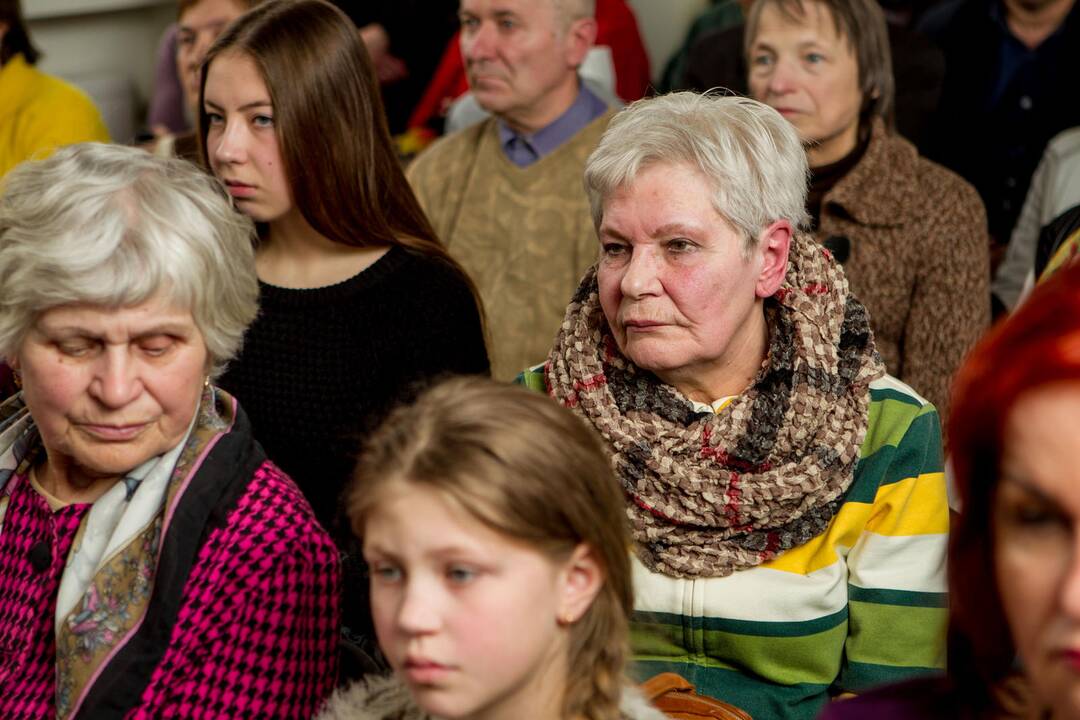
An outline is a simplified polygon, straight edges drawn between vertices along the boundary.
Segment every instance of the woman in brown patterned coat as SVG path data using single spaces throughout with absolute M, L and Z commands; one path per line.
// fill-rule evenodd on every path
M 889 371 L 932 401 L 946 416 L 951 378 L 967 350 L 989 325 L 989 255 L 985 211 L 974 188 L 948 170 L 919 156 L 915 147 L 892 130 L 894 88 L 886 25 L 881 9 L 874 0 L 760 0 L 749 13 L 746 35 L 750 94 L 777 109 L 796 127 L 805 145 L 811 170 L 811 187 L 807 202 L 817 238 L 842 262 L 851 287 L 868 309 L 877 345 Z

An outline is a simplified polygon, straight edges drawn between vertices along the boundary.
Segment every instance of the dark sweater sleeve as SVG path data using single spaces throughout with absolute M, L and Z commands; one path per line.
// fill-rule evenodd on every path
M 423 336 L 411 336 L 410 341 L 402 346 L 402 366 L 412 369 L 414 386 L 418 380 L 424 385 L 443 376 L 455 374 L 490 374 L 490 367 L 478 303 L 462 272 L 441 259 L 426 258 L 418 261 L 417 285 L 425 288 L 425 302 L 413 304 L 411 309 L 418 320 L 422 320 L 426 330 Z M 402 321 L 409 322 L 409 318 L 402 317 Z

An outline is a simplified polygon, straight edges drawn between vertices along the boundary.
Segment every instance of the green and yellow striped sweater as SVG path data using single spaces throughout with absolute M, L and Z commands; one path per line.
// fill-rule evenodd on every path
M 761 566 L 720 578 L 687 580 L 651 572 L 635 560 L 635 612 L 632 621 L 632 641 L 636 662 L 635 672 L 641 679 L 663 671 L 677 671 L 703 692 L 745 708 L 757 720 L 811 720 L 833 693 L 852 692 L 944 668 L 945 653 L 946 597 L 945 559 L 949 518 L 943 467 L 939 419 L 935 409 L 901 382 L 887 376 L 872 384 L 868 431 L 845 502 L 823 534 Z M 520 380 L 533 389 L 544 389 L 543 371 L 529 371 Z

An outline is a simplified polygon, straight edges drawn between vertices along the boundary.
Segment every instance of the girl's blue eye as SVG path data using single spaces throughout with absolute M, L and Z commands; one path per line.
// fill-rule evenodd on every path
M 401 579 L 402 574 L 401 569 L 395 566 L 387 564 L 378 564 L 371 568 L 372 575 L 381 581 L 386 582 L 395 582 Z
M 265 115 L 259 115 L 254 118 L 254 124 L 259 127 L 273 127 L 273 118 L 269 116 Z
M 458 566 L 449 567 L 446 573 L 447 578 L 452 582 L 456 584 L 462 584 L 467 583 L 474 579 L 478 575 L 475 571 L 469 568 Z
M 812 64 L 817 64 L 821 62 L 825 59 L 823 55 L 819 53 L 808 53 L 806 56 L 806 61 Z
M 220 114 L 213 112 L 207 111 L 206 115 L 208 122 L 212 125 L 217 125 L 223 123 L 223 118 Z

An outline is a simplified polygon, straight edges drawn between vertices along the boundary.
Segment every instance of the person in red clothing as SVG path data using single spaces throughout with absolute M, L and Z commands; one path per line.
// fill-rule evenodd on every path
M 339 569 L 337 551 L 294 483 L 265 456 L 236 400 L 212 383 L 238 349 L 258 306 L 250 221 L 234 212 L 214 181 L 186 161 L 157 158 L 134 148 L 82 143 L 15 169 L 0 198 L 0 274 L 5 300 L 0 312 L 0 354 L 20 379 L 22 391 L 0 406 L 0 685 L 0 717 L 10 720 L 53 718 L 307 718 L 334 686 L 337 670 Z

